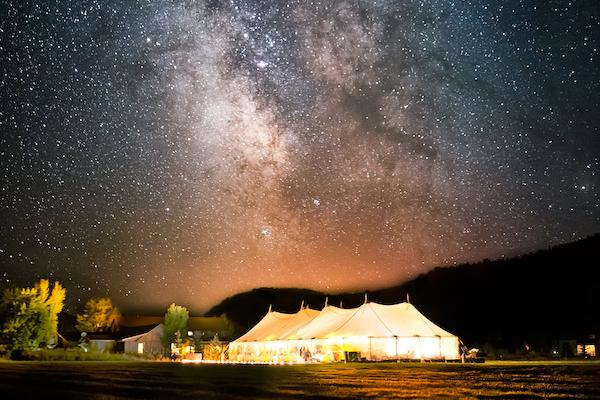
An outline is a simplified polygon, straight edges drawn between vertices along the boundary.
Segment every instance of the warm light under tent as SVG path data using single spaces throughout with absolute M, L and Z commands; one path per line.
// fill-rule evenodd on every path
M 410 303 L 385 305 L 366 301 L 361 307 L 350 309 L 327 306 L 320 311 L 304 308 L 293 314 L 282 313 L 270 310 L 250 331 L 229 345 L 229 360 L 244 362 L 304 362 L 316 360 L 326 362 L 360 359 L 373 361 L 401 359 L 453 360 L 459 358 L 459 341 L 458 337 L 442 329 L 430 321 Z

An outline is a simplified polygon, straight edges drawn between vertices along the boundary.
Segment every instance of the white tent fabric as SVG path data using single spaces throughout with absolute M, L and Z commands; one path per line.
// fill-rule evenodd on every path
M 292 314 L 269 311 L 261 321 L 248 332 L 237 340 L 241 342 L 284 340 L 295 338 L 297 331 L 304 326 L 319 314 L 319 311 L 308 308 L 302 308 L 299 312 Z
M 374 313 L 383 321 L 385 321 L 386 325 L 391 331 L 394 336 L 403 337 L 415 336 L 416 335 L 424 337 L 439 336 L 454 336 L 436 325 L 429 320 L 422 314 L 410 303 L 403 303 L 392 305 L 385 305 L 374 303 L 367 303 L 372 308 Z
M 272 340 L 271 334 L 287 323 L 294 314 L 289 314 L 272 311 L 269 311 L 251 330 L 241 337 L 236 340 L 240 342 L 249 342 L 265 340 Z
M 325 338 L 332 332 L 343 325 L 346 321 L 355 311 L 355 309 L 345 309 L 332 306 L 326 306 L 314 319 L 304 326 L 299 329 L 297 334 L 298 338 L 309 339 Z
M 319 311 L 308 308 L 304 308 L 297 313 L 293 315 L 293 317 L 289 319 L 288 323 L 283 326 L 274 333 L 274 336 L 279 340 L 299 339 L 301 338 L 298 334 L 299 329 L 305 326 L 309 323 L 316 317 L 321 313 Z
M 327 361 L 338 361 L 350 358 L 373 360 L 400 359 L 459 359 L 459 341 L 457 337 L 439 327 L 429 320 L 410 303 L 388 305 L 366 302 L 358 308 L 349 309 L 327 306 L 319 312 L 305 307 L 295 314 L 287 314 L 270 311 L 261 321 L 246 334 L 230 344 L 229 353 L 232 360 L 252 362 L 299 362 L 312 360 Z

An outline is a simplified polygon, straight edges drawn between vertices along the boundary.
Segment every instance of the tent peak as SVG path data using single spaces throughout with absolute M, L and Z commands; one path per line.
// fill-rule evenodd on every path
M 368 294 L 369 293 L 365 292 L 364 299 L 364 304 L 367 304 L 368 302 Z

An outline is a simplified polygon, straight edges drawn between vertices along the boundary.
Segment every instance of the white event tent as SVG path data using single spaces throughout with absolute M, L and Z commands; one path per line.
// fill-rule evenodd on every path
M 345 309 L 327 305 L 320 311 L 302 307 L 297 313 L 289 314 L 271 311 L 247 333 L 229 345 L 229 360 L 244 362 L 303 362 L 315 360 L 326 362 L 348 360 L 370 360 L 374 361 L 402 359 L 436 359 L 440 360 L 459 359 L 459 341 L 458 337 L 442 329 L 429 320 L 410 303 L 386 305 L 366 301 L 361 307 Z

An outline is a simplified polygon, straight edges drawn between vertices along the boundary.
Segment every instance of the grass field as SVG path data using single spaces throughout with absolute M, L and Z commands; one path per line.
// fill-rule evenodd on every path
M 512 362 L 477 364 L 411 364 L 379 363 L 272 366 L 183 364 L 167 362 L 0 362 L 0 391 L 2 399 L 45 398 L 131 399 L 180 398 L 257 399 L 261 398 L 282 399 L 292 398 L 307 399 L 392 398 L 475 398 L 498 399 L 567 398 L 600 399 L 600 362 Z

